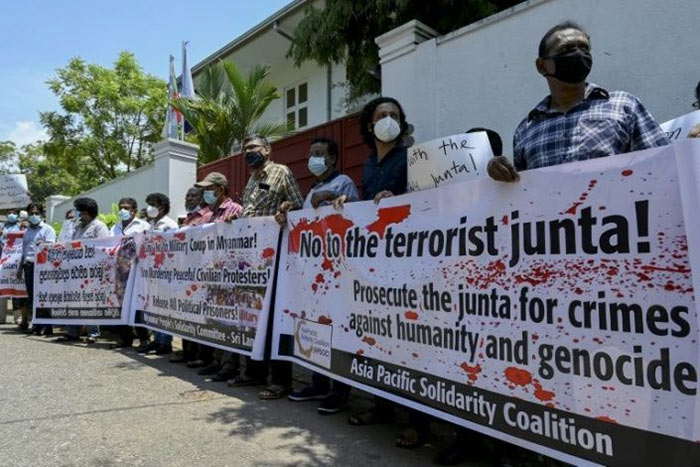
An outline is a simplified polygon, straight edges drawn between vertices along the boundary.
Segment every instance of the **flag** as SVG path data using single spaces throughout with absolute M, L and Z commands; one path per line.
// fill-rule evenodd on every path
M 182 63 L 181 86 L 181 97 L 195 98 L 195 95 L 193 81 L 191 70 L 188 64 L 187 57 L 187 49 L 188 41 L 182 41 L 182 51 L 183 59 Z M 187 122 L 183 120 L 182 133 L 182 138 L 184 141 L 184 135 L 192 129 Z
M 170 55 L 170 73 L 168 87 L 168 96 L 169 100 L 167 106 L 166 122 L 162 134 L 163 138 L 168 138 L 177 139 L 178 137 L 179 124 L 182 117 L 180 113 L 172 107 L 171 102 L 179 97 L 174 69 L 174 56 Z

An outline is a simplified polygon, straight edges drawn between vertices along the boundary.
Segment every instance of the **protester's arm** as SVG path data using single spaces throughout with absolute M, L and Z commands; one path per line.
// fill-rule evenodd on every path
M 630 151 L 635 151 L 668 145 L 669 141 L 657 122 L 640 101 L 635 97 L 631 95 L 632 103 L 632 107 L 630 110 L 628 118 L 630 123 L 631 136 L 630 147 Z
M 331 191 L 319 191 L 312 194 L 311 201 L 310 201 L 313 208 L 318 208 L 322 202 L 327 201 L 332 201 L 340 195 L 338 193 Z
M 690 131 L 687 136 L 689 138 L 700 138 L 700 123 L 696 125 L 690 130 Z

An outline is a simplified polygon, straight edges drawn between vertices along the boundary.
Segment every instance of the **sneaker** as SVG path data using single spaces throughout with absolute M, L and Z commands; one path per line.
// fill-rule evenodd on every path
M 324 415 L 328 415 L 337 413 L 341 411 L 345 406 L 347 402 L 347 398 L 337 394 L 331 393 L 323 400 L 317 409 L 320 414 Z
M 298 402 L 305 401 L 318 400 L 322 400 L 326 398 L 329 392 L 323 392 L 317 389 L 312 386 L 309 386 L 304 388 L 299 391 L 295 391 L 288 395 L 289 400 Z
M 88 336 L 86 340 L 87 345 L 88 344 L 92 344 L 96 343 L 96 337 L 94 336 Z

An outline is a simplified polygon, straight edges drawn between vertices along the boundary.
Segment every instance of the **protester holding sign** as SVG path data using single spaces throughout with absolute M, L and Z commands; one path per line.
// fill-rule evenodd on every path
M 8 241 L 8 234 L 20 232 L 21 230 L 19 222 L 18 209 L 10 209 L 7 214 L 7 218 L 6 223 L 2 226 L 2 230 L 0 236 L 0 252 L 3 250 Z M 28 329 L 28 323 L 27 300 L 23 298 L 18 298 L 12 297 L 12 305 L 13 311 L 19 310 L 20 317 L 20 321 L 18 324 L 20 330 L 25 331 Z
M 94 199 L 85 197 L 76 199 L 73 204 L 76 211 L 76 223 L 72 238 L 72 240 L 109 237 L 110 232 L 107 226 L 101 221 L 97 217 L 99 210 L 97 203 Z M 67 335 L 57 339 L 57 342 L 79 341 L 82 326 L 78 325 L 69 325 L 67 328 Z M 99 326 L 92 325 L 88 327 L 87 343 L 92 345 L 100 335 Z
M 30 310 L 33 308 L 34 294 L 34 270 L 37 248 L 42 243 L 53 243 L 56 239 L 56 235 L 54 229 L 43 221 L 43 206 L 33 203 L 28 206 L 28 220 L 29 226 L 24 233 L 22 251 L 22 258 L 17 273 L 18 278 L 24 277 L 27 293 L 27 305 Z M 53 335 L 53 330 L 51 324 L 46 326 L 33 324 L 33 334 Z
M 161 193 L 150 193 L 146 198 L 147 207 L 146 212 L 150 226 L 152 231 L 166 231 L 178 228 L 177 222 L 168 216 L 170 209 L 170 202 L 169 197 Z M 154 332 L 155 338 L 153 342 L 149 343 L 146 346 L 140 345 L 137 350 L 142 353 L 146 353 L 154 351 L 158 355 L 165 355 L 172 352 L 172 335 L 160 332 Z
M 223 174 L 216 172 L 211 172 L 200 182 L 195 183 L 195 187 L 203 190 L 203 201 L 207 204 L 210 215 L 208 222 L 219 223 L 239 218 L 243 208 L 231 199 L 228 192 L 228 180 Z M 239 355 L 221 350 L 215 350 L 209 346 L 202 345 L 199 352 L 202 360 L 211 360 L 210 364 L 201 370 L 201 374 L 213 374 L 212 381 L 224 382 L 236 376 L 239 370 Z
M 359 195 L 353 181 L 347 175 L 343 174 L 336 168 L 339 154 L 337 142 L 324 138 L 315 138 L 311 144 L 308 159 L 308 167 L 311 173 L 316 177 L 316 181 L 307 195 L 304 202 L 303 209 L 317 208 L 323 205 L 327 205 L 342 197 L 342 201 L 359 201 Z M 331 381 L 328 377 L 313 371 L 311 385 L 291 394 L 287 397 L 293 401 L 299 401 L 322 400 L 317 411 L 322 414 L 331 414 L 339 412 L 347 403 L 350 393 L 350 386 L 336 380 Z
M 291 210 L 299 209 L 303 204 L 303 199 L 299 185 L 291 170 L 287 166 L 270 161 L 271 147 L 266 137 L 258 135 L 250 135 L 245 138 L 243 150 L 245 159 L 252 172 L 243 193 L 243 218 L 268 216 L 274 215 L 278 223 L 284 223 L 286 213 Z M 270 384 L 257 395 L 261 399 L 279 399 L 291 392 L 292 372 L 292 367 L 289 362 L 273 361 L 270 366 Z M 247 358 L 247 374 L 228 381 L 229 386 L 235 386 L 254 384 L 267 380 L 268 366 L 267 362 L 254 362 Z
M 135 199 L 129 197 L 120 199 L 118 204 L 119 210 L 118 214 L 120 221 L 113 226 L 111 232 L 112 236 L 118 237 L 125 236 L 132 236 L 146 231 L 150 229 L 150 224 L 136 217 L 138 210 L 138 205 Z M 119 337 L 118 342 L 110 346 L 112 348 L 130 348 L 133 344 L 133 334 L 134 330 L 131 326 L 122 325 L 115 327 L 115 331 Z M 141 327 L 136 327 L 136 332 L 139 338 L 140 344 L 144 346 L 148 344 L 148 330 Z M 129 274 L 128 270 L 123 273 Z
M 591 46 L 589 36 L 580 26 L 572 22 L 565 22 L 551 28 L 542 39 L 539 46 L 539 56 L 535 62 L 537 70 L 547 81 L 551 94 L 540 102 L 517 127 L 513 139 L 513 165 L 506 157 L 494 157 L 489 163 L 488 170 L 491 177 L 497 181 L 512 182 L 518 180 L 519 171 L 602 157 L 666 145 L 668 141 L 656 121 L 636 97 L 624 91 L 609 91 L 586 80 L 592 66 Z
M 211 216 L 211 212 L 203 199 L 203 190 L 196 186 L 192 186 L 187 192 L 185 198 L 185 208 L 187 213 L 182 223 L 182 226 L 189 226 L 191 227 L 208 223 Z

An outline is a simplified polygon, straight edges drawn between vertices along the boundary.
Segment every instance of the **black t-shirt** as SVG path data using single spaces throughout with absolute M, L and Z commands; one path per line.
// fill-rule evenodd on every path
M 372 200 L 378 192 L 385 190 L 391 191 L 395 195 L 404 194 L 407 190 L 407 148 L 396 146 L 377 164 L 377 156 L 376 151 L 373 151 L 365 162 L 363 168 L 362 176 L 363 200 Z

